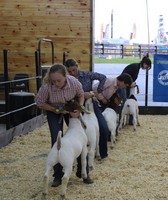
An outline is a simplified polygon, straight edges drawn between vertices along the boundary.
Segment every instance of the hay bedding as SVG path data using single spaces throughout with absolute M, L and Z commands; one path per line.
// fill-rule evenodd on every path
M 95 165 L 96 169 L 90 172 L 90 176 L 94 178 L 94 184 L 90 185 L 83 184 L 82 180 L 77 178 L 73 171 L 67 190 L 67 199 L 73 200 L 78 199 L 82 200 L 83 199 L 87 200 L 91 199 L 102 200 L 106 199 L 107 200 L 113 199 L 114 200 L 168 200 L 168 151 L 167 116 L 156 116 L 144 115 L 140 117 L 141 127 L 138 127 L 136 132 L 132 131 L 133 127 L 129 126 L 122 129 L 122 133 L 113 150 L 109 148 L 109 158 L 100 163 L 96 161 Z M 33 132 L 23 136 L 14 138 L 13 142 L 0 150 L 0 170 L 1 174 L 0 179 L 0 200 L 28 200 L 30 199 L 37 200 L 41 199 L 42 187 L 42 181 L 44 173 L 44 169 L 46 158 L 50 148 L 50 136 L 47 123 L 45 123 L 42 127 L 33 131 Z M 59 192 L 59 188 L 52 188 L 51 183 L 53 179 L 51 171 L 48 200 L 60 199 Z

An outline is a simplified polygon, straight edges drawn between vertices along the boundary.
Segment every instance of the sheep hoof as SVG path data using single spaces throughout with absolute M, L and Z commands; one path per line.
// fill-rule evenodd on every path
M 95 167 L 91 166 L 88 168 L 92 171 L 94 168 Z
M 64 194 L 60 195 L 61 199 L 64 200 L 66 198 L 65 194 L 63 195 Z
M 87 174 L 83 174 L 80 176 L 84 179 L 88 178 L 87 177 Z
M 99 161 L 101 161 L 101 157 L 100 156 L 96 159 Z
M 99 155 L 97 156 L 96 157 L 96 158 L 98 161 L 101 160 L 101 156 Z
M 47 198 L 47 194 L 46 193 L 42 193 L 42 195 L 41 200 L 46 200 Z

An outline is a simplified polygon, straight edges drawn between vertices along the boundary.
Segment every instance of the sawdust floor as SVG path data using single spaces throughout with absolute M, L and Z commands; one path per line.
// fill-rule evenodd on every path
M 168 116 L 160 116 L 140 115 L 141 126 L 137 127 L 137 131 L 133 133 L 133 127 L 129 126 L 122 129 L 121 134 L 118 141 L 115 145 L 114 149 L 109 149 L 109 158 L 101 162 L 95 161 L 95 169 L 89 173 L 94 180 L 94 184 L 90 185 L 83 184 L 82 180 L 77 178 L 73 170 L 68 186 L 67 193 L 67 199 L 74 200 L 88 200 L 92 199 L 99 200 L 168 200 L 168 125 Z M 45 123 L 42 127 L 37 129 L 30 133 L 19 137 L 15 137 L 9 145 L 1 149 L 0 150 L 0 200 L 37 200 L 41 199 L 42 189 L 42 183 L 44 172 L 44 168 L 47 156 L 50 149 L 50 136 L 47 123 Z M 56 188 L 51 187 L 52 180 L 53 180 L 51 171 L 49 186 L 49 191 L 48 200 L 53 200 L 60 199 L 59 193 L 60 187 Z

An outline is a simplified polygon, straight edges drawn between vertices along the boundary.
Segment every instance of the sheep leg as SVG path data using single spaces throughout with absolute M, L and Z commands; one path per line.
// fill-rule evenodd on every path
M 52 155 L 52 150 L 51 150 L 48 156 L 46 164 L 46 168 L 43 181 L 43 196 L 48 194 L 48 188 L 49 178 L 49 174 L 53 166 L 58 163 L 57 160 L 57 155 L 56 157 L 57 153 L 53 158 Z
M 137 119 L 137 125 L 140 126 L 139 119 Z
M 123 125 L 125 115 L 124 117 L 123 113 L 120 120 L 119 128 L 118 126 L 119 130 L 121 129 Z
M 127 114 L 126 117 L 126 125 L 130 124 L 129 123 L 129 114 Z
M 96 143 L 96 156 L 97 160 L 100 160 L 101 158 L 99 148 L 99 133 L 97 134 Z
M 137 125 L 140 126 L 139 119 L 138 112 L 136 113 Z
M 133 119 L 133 128 L 134 126 L 133 130 L 136 131 L 136 127 L 137 121 L 136 120 L 136 116 L 134 114 Z
M 63 169 L 65 169 L 64 172 L 65 170 L 64 175 L 62 178 L 62 181 L 60 193 L 62 199 L 65 199 L 66 195 L 67 185 L 69 181 L 70 176 L 72 172 L 73 162 L 71 166 L 72 167 L 68 166 Z
M 88 150 L 87 152 L 87 146 L 84 146 L 81 154 L 81 158 L 82 170 L 82 178 L 87 178 L 86 165 L 86 159 Z
M 114 132 L 115 131 L 111 131 L 111 150 L 114 146 L 115 141 L 116 143 L 116 138 Z
M 113 137 L 113 131 L 109 131 L 111 132 L 111 149 L 112 149 L 114 145 L 113 140 L 114 140 Z
M 46 196 L 48 193 L 48 189 L 49 177 L 49 173 L 52 167 L 53 166 L 47 166 L 45 174 L 43 180 L 43 196 Z
M 94 169 L 94 165 L 93 162 L 94 164 L 94 160 L 95 152 L 94 154 L 95 150 L 95 145 L 91 144 L 89 145 L 91 146 L 88 154 L 88 161 L 89 167 L 92 171 Z

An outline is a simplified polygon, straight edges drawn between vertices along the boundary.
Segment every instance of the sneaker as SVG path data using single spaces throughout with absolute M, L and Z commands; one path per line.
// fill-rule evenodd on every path
M 95 182 L 89 177 L 89 174 L 88 177 L 85 179 L 83 179 L 83 183 L 87 184 L 91 184 Z
M 51 186 L 53 187 L 57 187 L 62 184 L 60 183 L 62 182 L 60 178 L 54 178 L 53 182 Z

